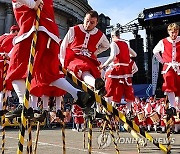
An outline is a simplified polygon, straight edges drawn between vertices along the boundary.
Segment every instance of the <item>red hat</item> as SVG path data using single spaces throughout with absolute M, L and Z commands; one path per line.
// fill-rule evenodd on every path
M 19 27 L 20 26 L 14 25 L 12 27 L 11 25 L 10 31 L 14 31 L 12 30 L 16 31 L 15 30 L 19 31 L 20 30 Z

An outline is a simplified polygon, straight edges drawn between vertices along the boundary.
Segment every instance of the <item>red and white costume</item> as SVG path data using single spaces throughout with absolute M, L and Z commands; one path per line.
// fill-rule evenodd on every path
M 138 101 L 136 100 L 137 101 L 132 103 L 133 113 L 135 117 L 134 118 L 135 123 L 138 125 L 145 125 L 145 120 L 144 122 L 140 122 L 138 118 L 138 114 L 141 112 L 144 112 L 143 105 L 142 107 L 141 103 L 139 99 Z
M 113 96 L 112 100 L 115 102 L 120 102 L 121 99 L 124 94 L 124 97 L 127 102 L 135 101 L 134 100 L 134 91 L 132 85 L 132 78 L 133 76 L 132 71 L 133 61 L 130 65 L 131 60 L 130 59 L 130 49 L 127 44 L 127 43 L 119 39 L 117 41 L 113 41 L 110 46 L 111 48 L 111 55 L 115 55 L 113 57 L 113 61 L 107 71 L 105 77 L 106 75 L 106 90 L 107 92 L 106 97 L 110 97 Z M 107 64 L 102 64 L 105 65 Z
M 145 110 L 146 124 L 148 125 L 152 125 L 153 123 L 149 116 L 153 113 L 153 109 L 150 102 L 147 102 L 146 106 L 145 104 L 144 112 Z
M 106 37 L 101 31 L 96 28 L 95 28 L 89 32 L 85 31 L 83 25 L 81 24 L 70 28 L 63 41 L 61 45 L 60 54 L 60 60 L 63 67 L 67 68 L 75 73 L 75 74 L 78 78 L 82 79 L 82 73 L 86 71 L 90 72 L 91 75 L 95 78 L 99 78 L 101 77 L 100 72 L 97 67 L 101 64 L 97 61 L 97 59 L 96 55 L 108 49 L 109 47 L 109 42 Z
M 179 130 L 180 128 L 180 104 L 176 99 L 175 103 L 175 107 L 177 112 L 177 116 L 174 116 L 174 121 L 175 127 L 178 127 L 176 125 L 178 125 Z
M 126 105 L 119 105 L 119 107 L 117 109 L 122 113 L 125 115 L 127 109 Z
M 8 54 L 11 50 L 13 47 L 13 40 L 16 35 L 14 34 L 5 34 L 1 36 L 0 37 L 0 52 L 1 54 L 5 53 L 3 54 Z M 4 60 L 2 55 L 0 55 L 0 91 L 4 90 L 3 89 L 3 82 L 4 78 L 3 80 L 4 64 Z M 8 80 L 6 80 L 6 90 L 12 90 L 13 88 L 11 82 Z M 7 62 L 6 69 L 8 69 L 8 65 L 9 61 L 8 59 Z
M 180 36 L 179 36 L 174 40 L 173 40 L 169 37 L 166 38 L 159 41 L 159 42 L 155 47 L 153 51 L 153 52 L 158 60 L 159 62 L 163 63 L 163 68 L 162 75 L 163 73 L 164 82 L 162 88 L 163 91 L 168 92 L 174 92 L 175 94 L 175 96 L 180 96 L 180 58 Z M 162 57 L 161 57 L 159 53 L 162 53 Z
M 36 48 L 36 53 L 34 58 L 33 77 L 31 87 L 32 89 L 37 86 L 41 87 L 49 85 L 53 81 L 57 80 L 61 77 L 64 77 L 64 75 L 59 73 L 59 61 L 58 57 L 59 51 L 59 41 L 60 43 L 58 28 L 55 22 L 54 16 L 53 5 L 53 0 L 43 0 L 44 4 L 41 12 L 39 26 L 37 43 Z M 32 39 L 32 34 L 35 30 L 36 11 L 33 9 L 35 5 L 35 0 L 12 0 L 12 3 L 16 20 L 20 28 L 18 35 L 15 39 L 15 45 L 12 52 L 10 63 L 7 76 L 7 79 L 16 80 L 25 79 L 27 75 L 27 68 L 30 52 L 31 43 Z M 34 92 L 37 96 L 43 94 L 43 87 Z
M 74 120 L 75 124 L 83 124 L 84 122 L 83 112 L 81 108 L 77 105 L 73 105 L 73 106 Z
M 167 126 L 166 125 L 165 121 L 162 119 L 166 118 L 167 115 L 165 113 L 165 104 L 160 104 L 157 109 L 157 112 L 160 116 L 161 121 L 160 119 L 160 125 L 163 127 Z

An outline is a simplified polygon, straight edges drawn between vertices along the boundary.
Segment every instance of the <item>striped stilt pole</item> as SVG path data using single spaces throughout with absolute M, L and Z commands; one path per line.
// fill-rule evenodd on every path
M 28 138 L 27 142 L 28 140 L 27 147 L 28 151 L 27 152 L 28 154 L 32 154 L 32 136 L 31 129 L 32 131 L 31 122 L 29 118 L 27 121 Z
M 6 93 L 6 83 L 5 79 L 7 71 L 7 62 L 5 54 L 3 54 L 4 65 L 3 78 L 3 111 L 5 111 L 6 107 L 6 95 L 5 97 Z M 5 115 L 4 115 L 0 118 L 2 118 L 2 154 L 4 154 L 5 146 Z
M 88 122 L 89 131 L 88 132 L 88 154 L 91 154 L 92 152 L 92 117 L 89 117 Z
M 26 154 L 29 154 L 29 144 L 28 146 L 29 142 L 27 138 L 27 149 Z
M 110 133 L 115 147 L 116 153 L 117 154 L 121 153 L 120 152 L 117 145 L 113 131 L 113 130 L 112 126 L 110 122 L 111 120 L 110 121 L 110 116 L 106 115 L 106 118 L 108 122 L 108 126 L 110 129 Z
M 34 154 L 36 154 L 37 150 L 37 145 L 39 136 L 40 126 L 40 122 L 38 120 L 37 127 L 36 136 L 34 150 Z
M 33 67 L 34 62 L 35 50 L 37 39 L 37 34 L 39 26 L 40 13 L 40 9 L 38 8 L 36 15 L 36 17 L 35 32 L 33 34 L 33 39 L 32 41 L 30 55 L 28 67 L 28 74 L 26 80 L 26 92 L 24 96 L 24 101 L 23 108 L 21 116 L 21 122 L 20 127 L 19 140 L 18 145 L 17 154 L 19 154 L 23 153 L 23 148 L 25 132 L 27 118 L 25 116 L 26 112 L 27 113 L 29 105 L 30 86 L 32 77 Z
M 115 126 L 116 133 L 119 139 L 120 139 L 120 134 L 118 130 L 119 130 L 117 126 L 117 123 Z
M 167 119 L 166 128 L 166 133 L 168 142 L 167 145 L 167 152 L 168 154 L 171 153 L 171 136 L 170 138 L 171 130 L 171 123 L 172 117 L 169 117 L 171 116 L 167 114 L 167 118 L 166 121 Z M 166 107 L 165 108 L 166 110 L 169 109 L 169 103 L 167 95 L 165 99 L 166 103 Z
M 84 126 L 83 139 L 83 146 L 84 150 L 86 147 L 85 143 L 86 145 L 86 119 L 84 119 Z
M 91 95 L 91 97 L 93 97 L 97 103 L 99 103 L 103 105 L 103 107 L 107 109 L 107 111 L 114 115 L 117 120 L 120 121 L 120 120 L 124 123 L 128 124 L 130 128 L 136 131 L 136 132 L 141 134 L 144 137 L 154 144 L 157 147 L 161 150 L 166 153 L 167 152 L 167 148 L 163 145 L 157 141 L 147 132 L 139 127 L 134 121 L 130 121 L 126 119 L 126 117 L 109 103 L 107 103 L 103 97 L 99 96 L 97 92 L 92 90 L 88 85 L 83 82 L 79 80 L 76 76 L 66 70 L 67 69 L 62 68 L 61 69 L 67 77 L 69 77 L 73 82 L 79 86 L 85 91 Z
M 137 144 L 137 150 L 139 154 L 140 152 L 140 148 L 138 140 L 137 142 L 136 146 Z
M 62 134 L 63 148 L 63 154 L 66 154 L 65 139 L 65 126 L 64 117 L 62 120 Z
M 106 137 L 105 136 L 105 132 L 107 124 L 107 120 L 104 120 L 103 126 L 101 131 L 102 131 L 101 135 L 102 133 L 102 141 L 104 142 Z M 99 147 L 98 148 L 100 149 L 102 145 L 103 144 L 99 144 Z

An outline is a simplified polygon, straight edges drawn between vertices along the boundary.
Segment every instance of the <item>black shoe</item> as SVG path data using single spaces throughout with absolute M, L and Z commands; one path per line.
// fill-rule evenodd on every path
M 35 110 L 33 111 L 34 115 L 34 120 L 41 122 L 43 122 L 47 116 L 48 115 L 48 111 L 47 110 L 43 110 L 42 112 L 38 110 Z
M 34 116 L 33 110 L 31 106 L 30 109 L 29 107 L 27 111 L 25 111 L 24 116 L 29 119 L 32 119 Z
M 173 134 L 180 134 L 179 130 L 178 132 L 176 132 L 178 131 L 173 131 Z
M 86 119 L 90 118 L 91 117 L 93 119 L 95 119 L 96 114 L 93 108 L 90 107 L 85 109 L 82 111 L 86 114 L 84 115 Z
M 107 92 L 106 93 L 105 87 L 103 87 L 98 91 L 98 95 L 103 96 L 105 96 Z
M 23 106 L 22 105 L 18 105 L 18 107 L 13 111 L 6 113 L 5 116 L 7 118 L 12 119 L 16 117 L 21 117 L 22 110 Z M 24 112 L 24 116 L 27 118 L 31 118 L 29 119 L 33 118 L 33 110 L 31 107 L 26 111 Z
M 166 110 L 166 114 L 167 114 L 171 117 L 172 116 L 176 116 L 177 114 L 176 109 L 174 107 L 170 107 L 172 108 Z
M 18 107 L 13 111 L 6 113 L 5 116 L 7 118 L 12 119 L 16 117 L 20 117 L 21 115 L 23 106 L 22 105 L 18 105 Z
M 94 98 L 91 96 L 86 92 L 78 91 L 78 94 L 77 92 L 78 100 L 74 103 L 80 106 L 85 114 L 88 115 L 92 115 L 91 110 L 92 112 L 91 107 L 94 103 Z
M 65 117 L 65 116 L 62 112 L 61 110 L 57 110 L 56 115 L 56 117 L 58 117 L 63 120 Z
M 34 118 L 38 118 L 41 117 L 42 114 L 40 110 L 33 110 Z
M 94 103 L 91 96 L 87 93 L 86 92 L 78 91 L 77 94 L 78 98 L 76 102 L 74 103 L 80 106 L 83 110 L 89 107 L 90 108 L 93 104 Z
M 95 118 L 104 119 L 106 118 L 106 115 L 101 113 L 96 112 Z
M 99 78 L 95 79 L 95 86 L 96 90 L 99 90 L 105 86 L 105 83 L 102 78 Z
M 10 111 L 4 110 L 0 110 L 0 116 L 2 116 L 8 112 Z

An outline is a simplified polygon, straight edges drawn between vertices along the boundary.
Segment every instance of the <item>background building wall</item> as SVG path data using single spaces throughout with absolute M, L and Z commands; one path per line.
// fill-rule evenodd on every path
M 60 37 L 63 38 L 67 32 L 70 26 L 72 26 L 83 21 L 83 18 L 86 12 L 92 9 L 88 3 L 88 1 L 86 0 L 54 0 L 53 3 L 55 12 L 55 16 L 56 22 L 59 28 L 60 33 Z M 10 26 L 16 23 L 14 16 L 12 8 L 11 0 L 0 0 L 0 35 L 4 33 L 9 32 Z

